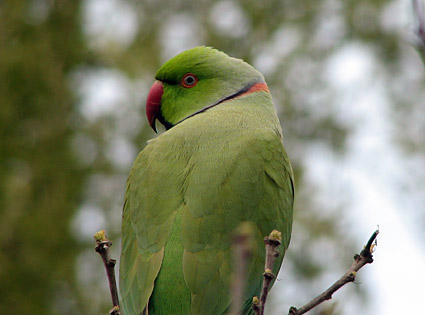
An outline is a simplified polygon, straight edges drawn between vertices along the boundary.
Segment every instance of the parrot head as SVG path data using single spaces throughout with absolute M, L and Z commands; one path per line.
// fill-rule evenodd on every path
M 254 87 L 258 83 L 262 84 L 267 88 L 262 74 L 244 61 L 229 56 L 224 53 L 209 47 L 196 47 L 183 52 L 166 62 L 159 70 L 156 75 L 156 80 L 149 92 L 146 104 L 146 112 L 149 124 L 156 133 L 155 121 L 157 120 L 169 129 L 188 118 L 204 111 L 227 100 L 245 93 Z

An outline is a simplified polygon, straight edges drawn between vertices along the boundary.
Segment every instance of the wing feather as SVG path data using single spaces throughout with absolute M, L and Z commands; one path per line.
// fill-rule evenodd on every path
M 125 314 L 139 314 L 144 310 L 151 295 L 163 261 L 165 246 L 170 237 L 177 211 L 182 201 L 178 194 L 173 198 L 155 198 L 158 194 L 154 189 L 163 186 L 165 191 L 178 189 L 178 184 L 172 181 L 168 182 L 163 185 L 159 182 L 158 176 L 165 175 L 154 171 L 161 168 L 164 173 L 169 169 L 163 165 L 155 165 L 155 163 L 161 164 L 160 153 L 164 148 L 156 145 L 154 140 L 138 156 L 128 179 L 126 197 L 123 213 L 122 234 L 122 246 L 120 266 L 120 290 Z

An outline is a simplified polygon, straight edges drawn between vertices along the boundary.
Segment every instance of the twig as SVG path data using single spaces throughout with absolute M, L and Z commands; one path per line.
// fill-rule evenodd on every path
M 243 222 L 237 228 L 233 237 L 233 247 L 235 271 L 234 277 L 232 283 L 232 290 L 233 300 L 230 314 L 234 315 L 241 314 L 244 292 L 246 282 L 247 270 L 247 266 L 253 252 L 253 229 L 252 225 L 248 222 Z
M 99 253 L 103 261 L 106 271 L 108 279 L 111 297 L 112 298 L 113 308 L 109 312 L 109 314 L 114 315 L 120 315 L 119 301 L 115 275 L 114 268 L 116 263 L 116 259 L 111 259 L 109 253 L 109 247 L 112 246 L 112 242 L 109 240 L 107 238 L 105 230 L 101 230 L 94 235 L 96 243 L 95 251 Z
M 263 284 L 261 293 L 260 298 L 256 297 L 253 298 L 253 307 L 255 314 L 259 315 L 263 315 L 266 302 L 271 283 L 275 276 L 272 271 L 276 259 L 280 254 L 277 249 L 281 244 L 281 231 L 273 230 L 268 237 L 265 237 L 264 241 L 266 245 L 266 253 L 265 270 L 263 274 Z
M 425 25 L 424 8 L 423 3 L 419 0 L 412 0 L 413 4 L 413 9 L 416 21 L 416 27 L 415 31 L 417 38 L 417 42 L 416 44 L 419 51 L 425 63 Z
M 312 300 L 308 303 L 298 309 L 292 306 L 289 311 L 288 315 L 300 315 L 305 313 L 325 301 L 331 299 L 333 294 L 339 289 L 347 283 L 355 281 L 356 274 L 364 265 L 369 264 L 373 262 L 373 250 L 376 244 L 376 238 L 379 233 L 379 230 L 376 230 L 372 235 L 368 241 L 366 245 L 362 251 L 354 256 L 354 261 L 351 266 L 343 276 L 338 280 L 334 284 L 321 294 Z

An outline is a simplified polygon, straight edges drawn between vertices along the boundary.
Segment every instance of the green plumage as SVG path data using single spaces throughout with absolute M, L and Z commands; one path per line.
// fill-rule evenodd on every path
M 122 223 L 122 250 L 120 268 L 120 290 L 124 315 L 141 314 L 148 302 L 149 314 L 221 314 L 227 311 L 231 303 L 229 288 L 233 271 L 231 245 L 232 232 L 242 221 L 251 221 L 255 228 L 255 247 L 253 257 L 249 264 L 245 298 L 246 312 L 250 311 L 252 296 L 260 294 L 265 252 L 263 238 L 275 229 L 282 232 L 283 255 L 289 243 L 292 223 L 293 189 L 293 175 L 289 160 L 282 144 L 281 129 L 268 91 L 248 91 L 251 85 L 264 82 L 263 75 L 247 64 L 210 48 L 198 47 L 180 54 L 166 63 L 158 72 L 156 78 L 162 82 L 164 89 L 161 101 L 161 115 L 173 127 L 151 141 L 136 159 L 128 180 Z M 181 78 L 187 73 L 193 73 L 200 81 L 192 88 L 186 88 L 180 85 Z M 278 272 L 283 256 L 278 259 L 274 273 Z M 211 108 L 185 119 L 194 113 L 214 104 Z

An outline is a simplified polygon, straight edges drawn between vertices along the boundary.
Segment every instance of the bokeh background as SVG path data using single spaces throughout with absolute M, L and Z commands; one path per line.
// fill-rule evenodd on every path
M 92 234 L 104 227 L 114 242 L 112 256 L 119 258 L 121 212 L 127 175 L 136 155 L 155 134 L 149 129 L 144 114 L 144 102 L 155 73 L 162 63 L 179 52 L 197 45 L 212 46 L 251 63 L 265 74 L 282 124 L 285 144 L 296 173 L 296 210 L 292 242 L 267 309 L 269 314 L 285 314 L 291 305 L 299 306 L 323 290 L 341 275 L 378 225 L 380 229 L 374 263 L 360 271 L 356 282 L 339 291 L 331 300 L 311 314 L 419 314 L 425 303 L 425 210 L 425 84 L 424 65 L 417 50 L 416 24 L 411 1 L 396 0 L 253 1 L 249 0 L 194 1 L 172 0 L 82 0 L 66 1 L 44 0 L 0 1 L 0 314 L 107 314 L 110 301 L 103 265 L 94 250 Z

